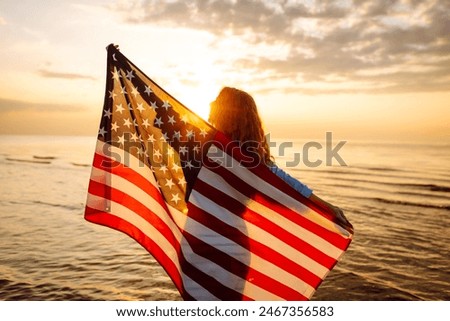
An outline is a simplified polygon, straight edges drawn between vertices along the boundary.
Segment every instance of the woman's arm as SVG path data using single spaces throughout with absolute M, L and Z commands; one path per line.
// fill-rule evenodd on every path
M 329 203 L 325 201 L 313 193 L 312 193 L 310 197 L 309 198 L 314 202 L 327 209 L 333 214 L 336 219 L 336 223 L 337 223 L 343 227 L 348 231 L 352 233 L 354 232 L 354 230 L 352 224 L 348 221 L 343 212 L 340 208 Z
M 343 212 L 340 208 L 329 203 L 320 198 L 316 195 L 313 192 L 309 187 L 298 180 L 294 178 L 285 172 L 274 163 L 273 163 L 269 165 L 269 167 L 273 173 L 274 173 L 286 182 L 297 191 L 307 198 L 311 199 L 312 201 L 331 213 L 334 217 L 336 222 L 350 232 L 353 233 L 353 228 L 352 224 L 348 221 Z

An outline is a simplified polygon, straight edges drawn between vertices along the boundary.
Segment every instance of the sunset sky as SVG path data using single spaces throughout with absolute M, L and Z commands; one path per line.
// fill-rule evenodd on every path
M 431 0 L 369 1 L 362 0 L 322 1 L 307 0 L 291 1 L 233 1 L 129 0 L 125 1 L 87 0 L 70 1 L 66 0 L 0 0 L 0 134 L 14 134 L 95 135 L 98 129 L 104 93 L 106 62 L 106 46 L 111 43 L 119 44 L 122 52 L 156 82 L 190 108 L 206 117 L 208 112 L 208 103 L 213 100 L 222 86 L 233 86 L 250 92 L 257 102 L 267 130 L 279 137 L 323 138 L 328 130 L 340 139 L 402 140 L 449 142 L 450 136 L 450 1 Z

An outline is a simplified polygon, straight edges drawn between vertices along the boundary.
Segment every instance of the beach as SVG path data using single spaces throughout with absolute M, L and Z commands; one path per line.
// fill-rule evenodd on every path
M 147 252 L 129 237 L 119 232 L 87 222 L 83 217 L 87 189 L 96 137 L 56 136 L 5 136 L 0 136 L 0 300 L 182 300 L 165 272 Z M 450 300 L 450 144 L 438 143 L 405 143 L 349 141 L 341 148 L 341 156 L 346 166 L 336 163 L 309 168 L 303 161 L 294 167 L 289 166 L 296 153 L 300 153 L 307 142 L 299 139 L 279 138 L 275 142 L 292 141 L 292 147 L 276 157 L 278 164 L 313 189 L 316 194 L 343 209 L 355 228 L 354 239 L 348 251 L 315 293 L 312 300 Z M 318 160 L 323 154 L 309 155 L 311 159 Z

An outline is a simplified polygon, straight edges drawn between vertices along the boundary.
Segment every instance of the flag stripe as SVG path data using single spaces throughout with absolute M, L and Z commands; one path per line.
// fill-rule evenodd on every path
M 201 171 L 198 178 L 208 182 L 218 190 L 223 189 L 223 185 L 227 185 L 227 190 L 232 191 L 228 195 L 255 212 L 260 213 L 264 213 L 263 216 L 268 220 L 270 220 L 281 229 L 297 236 L 326 255 L 335 259 L 342 255 L 342 250 L 338 248 L 328 241 L 321 237 L 323 233 L 313 233 L 318 231 L 321 232 L 325 231 L 315 224 L 303 217 L 301 213 L 294 212 L 284 207 L 274 200 L 266 201 L 262 201 L 260 197 L 256 197 L 259 193 L 259 191 L 245 183 L 237 177 L 227 168 L 217 166 L 213 169 L 208 171 Z M 245 196 L 241 192 L 246 194 Z
M 289 253 L 294 252 L 300 252 L 317 262 L 325 267 L 332 265 L 335 260 L 317 249 L 297 236 L 284 229 L 260 213 L 247 208 L 243 213 L 247 213 L 247 216 L 237 212 L 237 217 L 231 219 L 232 221 L 245 220 L 245 222 L 239 225 L 244 226 L 247 231 L 253 231 L 252 235 L 263 243 L 273 245 L 276 241 L 280 249 L 290 257 Z M 242 203 L 231 197 L 232 192 L 228 193 L 222 191 L 229 191 L 230 187 L 228 184 L 220 184 L 220 190 L 217 183 L 215 188 L 199 179 L 196 184 L 200 186 L 207 185 L 202 187 L 202 192 L 204 197 L 203 202 L 207 202 L 212 199 L 218 204 L 223 207 L 232 209 L 242 207 Z M 219 216 L 215 213 L 211 215 Z
M 198 193 L 193 193 L 192 198 L 192 202 L 199 210 L 202 209 L 202 216 L 198 215 L 198 221 L 221 234 L 227 236 L 234 241 L 253 253 L 274 264 L 280 263 L 283 269 L 299 278 L 313 287 L 320 283 L 321 279 L 320 276 L 328 272 L 327 268 L 320 266 L 313 260 L 307 257 L 302 253 L 293 248 L 274 237 L 268 232 L 274 225 L 270 224 L 264 227 L 267 231 L 249 222 L 245 221 L 241 224 L 239 216 L 252 218 L 253 221 L 264 220 L 260 215 L 247 209 L 241 213 L 237 214 L 227 209 L 227 205 L 233 203 L 224 194 L 205 184 L 204 189 L 209 189 L 212 193 L 216 193 L 217 201 L 214 205 L 206 192 L 202 195 Z M 275 246 L 280 252 L 272 250 L 272 246 Z M 296 262 L 302 262 L 302 265 L 297 264 Z M 278 236 L 282 239 L 281 232 Z M 279 233 L 276 229 L 273 233 Z M 235 227 L 238 224 L 239 228 Z M 303 263 L 305 261 L 310 263 Z

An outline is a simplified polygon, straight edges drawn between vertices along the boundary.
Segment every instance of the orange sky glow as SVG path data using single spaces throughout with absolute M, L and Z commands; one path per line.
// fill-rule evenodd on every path
M 150 77 L 180 101 L 204 117 L 208 115 L 209 103 L 223 86 L 233 86 L 250 92 L 257 102 L 267 130 L 277 137 L 325 138 L 325 132 L 331 131 L 341 139 L 368 139 L 373 140 L 450 142 L 450 32 L 449 3 L 435 0 L 418 1 L 406 0 L 373 2 L 364 0 L 310 1 L 161 1 L 51 0 L 46 2 L 5 0 L 0 3 L 0 69 L 0 134 L 96 135 L 101 113 L 105 82 L 106 46 L 111 43 L 119 44 L 122 52 Z

